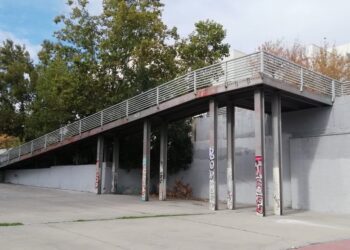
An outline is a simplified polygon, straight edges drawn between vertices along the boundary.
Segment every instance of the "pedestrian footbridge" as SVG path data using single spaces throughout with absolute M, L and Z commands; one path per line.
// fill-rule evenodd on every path
M 255 110 L 255 128 L 256 146 L 255 150 L 256 186 L 256 210 L 259 215 L 265 215 L 265 181 L 264 177 L 265 155 L 264 113 L 272 114 L 272 124 L 274 175 L 274 185 L 277 191 L 274 205 L 276 214 L 282 214 L 281 194 L 278 190 L 282 189 L 281 174 L 281 113 L 285 112 L 324 106 L 331 106 L 335 99 L 350 92 L 350 88 L 345 84 L 281 58 L 277 57 L 266 52 L 258 52 L 252 54 L 199 69 L 165 83 L 89 116 L 66 125 L 58 129 L 10 150 L 0 155 L 0 169 L 8 169 L 22 167 L 29 163 L 63 147 L 68 147 L 88 138 L 97 140 L 96 179 L 96 192 L 101 193 L 101 159 L 103 152 L 103 136 L 116 136 L 133 128 L 143 128 L 144 135 L 143 158 L 142 165 L 143 169 L 142 184 L 142 199 L 147 201 L 149 192 L 150 140 L 151 126 L 161 125 L 160 185 L 160 199 L 166 199 L 167 124 L 180 119 L 208 112 L 211 119 L 210 133 L 210 142 L 208 146 L 209 194 L 210 209 L 217 210 L 217 111 L 219 107 L 227 107 L 227 142 L 228 208 L 234 208 L 234 124 L 234 107 L 238 107 Z M 119 145 L 116 138 L 114 153 L 114 158 L 112 182 L 115 191 L 117 183 L 118 157 Z

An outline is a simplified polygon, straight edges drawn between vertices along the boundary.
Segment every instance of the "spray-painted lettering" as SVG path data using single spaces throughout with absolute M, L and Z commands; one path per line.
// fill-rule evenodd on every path
M 256 182 L 256 210 L 257 214 L 263 215 L 263 205 L 264 207 L 263 200 L 263 196 L 264 192 L 263 191 L 264 187 L 263 182 L 263 160 L 262 156 L 256 156 L 255 161 Z
M 215 189 L 215 151 L 214 147 L 210 147 L 209 150 L 209 199 L 210 207 L 213 209 L 215 209 L 216 192 Z

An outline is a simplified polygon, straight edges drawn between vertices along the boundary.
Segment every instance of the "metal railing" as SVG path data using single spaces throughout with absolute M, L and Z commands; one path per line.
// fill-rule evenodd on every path
M 0 154 L 0 166 L 18 160 L 21 156 L 26 155 L 60 142 L 67 138 L 72 137 L 101 126 L 157 105 L 169 100 L 191 92 L 195 93 L 200 89 L 215 85 L 224 84 L 226 87 L 240 80 L 251 78 L 258 77 L 260 73 L 282 81 L 282 84 L 288 84 L 297 88 L 301 91 L 305 89 L 311 90 L 319 94 L 331 97 L 333 101 L 336 96 L 340 96 L 343 92 L 342 84 L 339 82 L 289 61 L 264 52 L 259 52 L 216 64 L 196 70 L 133 97 L 120 103 L 116 104 L 82 119 L 69 124 L 38 138 L 17 147 L 10 149 L 6 153 Z

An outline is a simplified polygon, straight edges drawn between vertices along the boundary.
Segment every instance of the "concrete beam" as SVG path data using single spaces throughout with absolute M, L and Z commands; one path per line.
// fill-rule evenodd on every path
M 159 190 L 159 200 L 164 201 L 162 200 L 166 200 L 167 179 L 167 153 L 168 133 L 168 124 L 164 122 L 163 122 L 161 126 L 160 137 L 160 161 Z
M 97 194 L 101 194 L 102 180 L 102 167 L 104 151 L 104 137 L 101 135 L 99 135 L 97 139 L 97 146 L 96 165 L 96 175 L 95 186 L 96 192 Z
M 228 102 L 227 107 L 227 120 L 226 118 L 227 124 L 227 208 L 231 210 L 235 208 L 235 193 L 234 172 L 234 168 L 235 146 L 235 107 L 234 107 L 232 102 Z
M 119 152 L 120 150 L 119 139 L 118 137 L 114 137 L 113 144 L 113 154 L 112 173 L 112 182 L 111 193 L 112 193 L 116 194 L 117 192 L 118 179 L 119 165 Z
M 273 199 L 274 213 L 277 215 L 282 215 L 283 211 L 283 207 L 282 186 L 283 182 L 282 181 L 282 133 L 281 122 L 281 97 L 279 93 L 275 92 L 272 98 L 272 129 L 273 151 L 273 182 L 274 192 Z
M 218 112 L 217 114 L 218 106 L 216 99 L 211 99 L 209 103 L 209 116 L 210 120 L 209 135 L 209 210 L 218 210 L 218 204 L 217 171 L 217 139 L 218 141 L 217 132 L 217 126 Z
M 254 90 L 254 98 L 255 120 L 255 139 L 256 143 L 255 150 L 255 162 L 256 184 L 256 211 L 257 215 L 261 216 L 265 216 L 266 212 L 265 206 L 265 176 L 264 178 L 265 170 L 265 121 L 264 123 L 265 113 L 264 92 L 261 88 Z
M 149 199 L 149 195 L 150 175 L 150 150 L 151 130 L 151 124 L 148 118 L 144 121 L 143 136 L 143 150 L 142 171 L 142 195 L 141 199 L 144 201 L 148 201 Z

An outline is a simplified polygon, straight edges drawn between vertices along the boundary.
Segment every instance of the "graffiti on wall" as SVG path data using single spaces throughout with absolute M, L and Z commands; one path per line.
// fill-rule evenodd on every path
M 228 167 L 227 170 L 227 205 L 228 209 L 233 209 L 233 202 L 234 204 L 233 195 L 233 180 L 232 175 L 233 175 L 232 171 L 232 167 Z
M 96 173 L 95 184 L 95 188 L 98 189 L 100 180 L 100 175 L 99 166 L 99 162 L 97 159 L 96 166 Z
M 146 200 L 147 196 L 146 198 L 147 181 L 147 162 L 146 158 L 143 158 L 142 167 L 142 200 Z
M 210 147 L 209 150 L 209 199 L 210 207 L 213 209 L 215 209 L 216 203 L 216 199 L 215 180 L 215 151 L 214 147 Z
M 256 210 L 257 214 L 262 215 L 263 215 L 264 211 L 263 207 L 264 207 L 263 201 L 264 203 L 264 196 L 263 198 L 264 193 L 263 176 L 263 160 L 262 156 L 256 156 L 255 158 L 255 162 L 256 182 Z

